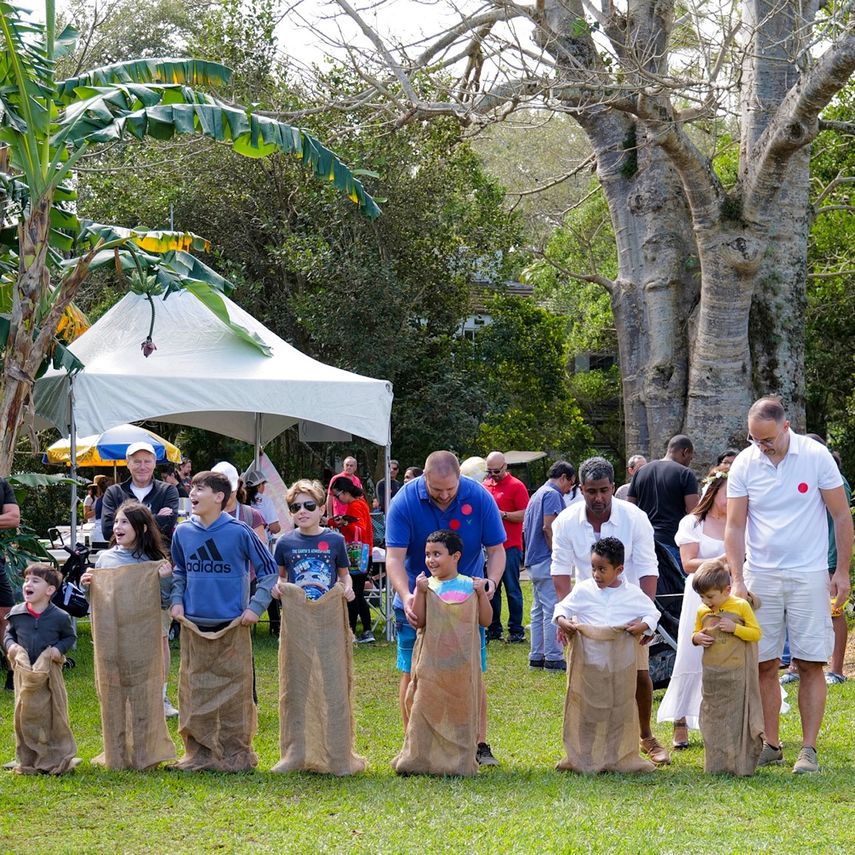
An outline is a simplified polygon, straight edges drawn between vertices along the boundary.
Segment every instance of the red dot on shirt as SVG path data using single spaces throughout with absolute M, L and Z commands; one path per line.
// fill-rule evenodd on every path
M 456 530 L 460 528 L 461 524 L 460 520 L 455 518 L 450 520 L 449 525 L 449 529 Z
M 330 547 L 329 548 L 329 543 L 325 541 L 319 541 L 317 545 L 318 550 L 323 550 L 328 551 Z
M 807 483 L 803 482 L 799 483 L 799 484 L 797 488 L 799 492 L 804 494 L 804 493 L 808 492 L 809 487 Z
M 471 504 L 466 503 L 461 506 L 461 512 L 465 515 L 470 515 L 473 510 Z

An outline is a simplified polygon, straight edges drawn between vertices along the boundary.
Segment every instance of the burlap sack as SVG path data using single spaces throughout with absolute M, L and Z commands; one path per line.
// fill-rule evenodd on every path
M 639 755 L 639 723 L 635 697 L 637 677 L 637 640 L 622 628 L 580 624 L 568 647 L 568 673 L 564 715 L 563 739 L 566 757 L 557 764 L 558 769 L 589 773 L 609 771 L 624 772 L 649 772 L 655 769 L 654 764 Z
M 479 769 L 476 759 L 481 690 L 481 643 L 478 628 L 478 597 L 472 594 L 462 603 L 446 603 L 430 589 L 426 593 L 426 626 L 419 630 L 413 651 L 411 678 L 405 702 L 409 713 L 409 721 L 402 750 L 392 761 L 392 766 L 398 774 L 475 775 Z
M 366 761 L 354 752 L 354 725 L 351 700 L 352 684 L 352 643 L 343 588 L 338 584 L 318 600 L 308 601 L 302 588 L 291 584 L 280 585 L 282 616 L 279 647 L 279 684 L 280 760 L 273 768 L 274 773 L 301 770 L 342 776 L 364 771 Z
M 104 750 L 92 762 L 113 769 L 147 769 L 176 757 L 175 748 L 166 725 L 162 688 L 164 683 L 160 599 L 159 561 L 93 570 L 90 597 L 96 685 L 100 705 Z
M 44 651 L 32 666 L 25 650 L 20 649 L 13 661 L 15 694 L 14 723 L 16 742 L 16 763 L 13 770 L 22 774 L 61 774 L 74 768 L 81 761 L 75 756 L 76 744 L 69 726 L 67 695 L 62 674 L 62 665 L 51 661 L 49 649 Z
M 754 773 L 762 749 L 764 725 L 759 685 L 757 644 L 744 642 L 732 633 L 723 632 L 712 625 L 718 616 L 706 615 L 703 622 L 704 631 L 715 638 L 715 643 L 703 649 L 702 699 L 700 710 L 700 726 L 705 748 L 705 771 L 713 773 L 727 772 L 739 776 L 748 776 Z M 741 623 L 737 615 L 723 612 L 720 614 Z
M 185 618 L 181 618 L 179 692 L 179 731 L 186 751 L 174 768 L 189 771 L 207 770 L 229 772 L 250 770 L 257 765 L 257 757 L 252 747 L 252 741 L 257 729 L 257 712 L 253 700 L 253 669 L 250 627 L 241 625 L 239 617 L 218 632 L 205 632 Z

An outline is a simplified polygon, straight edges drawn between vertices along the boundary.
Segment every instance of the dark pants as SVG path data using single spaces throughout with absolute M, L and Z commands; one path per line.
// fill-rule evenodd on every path
M 15 605 L 15 600 L 14 589 L 6 568 L 6 563 L 4 558 L 0 557 L 0 607 L 11 607 Z
M 510 637 L 524 637 L 525 633 L 522 622 L 523 610 L 523 600 L 519 577 L 522 554 L 519 548 L 513 547 L 506 550 L 505 571 L 492 599 L 493 619 L 488 631 L 488 637 L 497 638 L 502 635 L 501 612 L 502 601 L 501 592 L 504 587 L 507 596 L 509 617 L 508 622 L 508 629 Z
M 368 573 L 351 574 L 352 585 L 354 593 L 354 600 L 347 603 L 349 620 L 351 629 L 355 635 L 356 631 L 357 619 L 361 619 L 364 633 L 371 631 L 372 623 L 370 610 L 365 598 L 364 591 L 366 582 L 368 578 Z
M 682 564 L 679 547 L 674 544 L 670 544 L 662 541 L 658 541 L 668 552 L 675 561 L 678 567 L 681 571 L 685 572 Z

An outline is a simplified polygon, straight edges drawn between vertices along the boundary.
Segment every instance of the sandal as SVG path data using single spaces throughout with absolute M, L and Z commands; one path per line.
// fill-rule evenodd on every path
M 825 674 L 825 681 L 827 685 L 834 685 L 841 684 L 847 682 L 848 678 L 841 674 L 834 672 L 830 671 Z
M 675 724 L 673 730 L 672 746 L 676 750 L 683 750 L 689 748 L 689 739 L 688 728 L 686 724 Z

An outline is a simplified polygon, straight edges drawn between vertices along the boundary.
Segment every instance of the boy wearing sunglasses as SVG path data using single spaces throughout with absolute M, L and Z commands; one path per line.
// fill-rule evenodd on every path
M 303 588 L 307 599 L 314 600 L 320 599 L 338 580 L 343 584 L 346 600 L 351 601 L 354 597 L 350 574 L 350 565 L 344 537 L 340 533 L 321 527 L 320 521 L 325 511 L 324 503 L 326 498 L 325 490 L 319 482 L 302 479 L 292 484 L 285 497 L 296 529 L 279 538 L 276 546 L 274 558 L 279 568 L 279 578 Z

